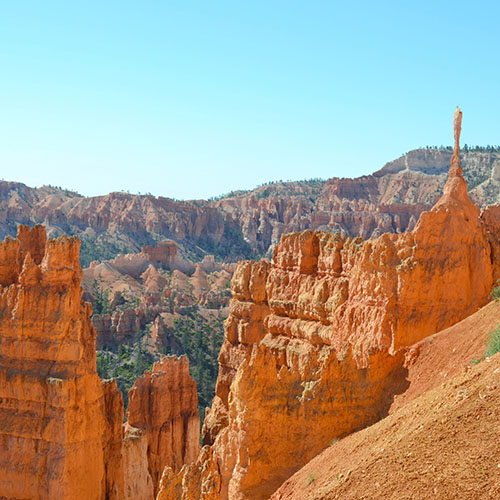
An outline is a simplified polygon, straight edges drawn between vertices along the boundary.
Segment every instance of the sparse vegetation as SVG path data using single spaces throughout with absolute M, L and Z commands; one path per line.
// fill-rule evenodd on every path
M 109 290 L 103 290 L 98 280 L 94 280 L 92 287 L 92 294 L 94 298 L 93 305 L 93 312 L 96 314 L 107 314 L 111 312 L 109 297 Z
M 186 354 L 190 362 L 190 374 L 197 383 L 198 395 L 198 408 L 200 412 L 200 418 L 203 420 L 206 407 L 210 406 L 215 393 L 215 385 L 218 373 L 218 356 L 223 340 L 223 328 L 222 319 L 207 320 L 194 312 L 188 312 L 175 320 L 175 325 L 168 329 L 166 336 L 170 338 L 169 347 L 164 349 L 164 354 Z
M 490 294 L 491 298 L 492 298 L 496 301 L 500 300 L 500 278 L 497 282 L 497 284 L 492 290 Z
M 500 152 L 500 146 L 496 145 L 492 145 L 482 146 L 475 145 L 475 146 L 465 144 L 460 150 L 461 153 L 473 152 L 496 153 Z M 421 149 L 439 150 L 452 151 L 454 147 L 450 146 L 445 146 L 442 145 L 438 146 L 427 146 Z
M 487 348 L 484 357 L 488 357 L 500 352 L 500 324 L 497 328 L 490 333 L 487 343 Z
M 288 180 L 284 181 L 284 180 L 269 181 L 258 185 L 252 190 L 238 190 L 211 197 L 206 201 L 210 202 L 219 201 L 225 199 L 251 194 L 255 194 L 258 199 L 266 198 L 276 193 L 276 189 L 273 189 L 273 186 L 280 186 L 280 194 L 285 195 L 293 194 L 293 190 L 288 188 L 298 185 L 305 184 L 313 188 L 321 188 L 324 184 L 326 180 L 319 178 L 312 178 L 296 181 Z M 260 189 L 265 187 L 269 187 L 269 189 L 262 190 Z
M 133 338 L 117 346 L 113 345 L 105 346 L 97 355 L 97 369 L 101 378 L 117 378 L 118 386 L 122 392 L 126 409 L 128 402 L 128 392 L 135 380 L 143 374 L 146 369 L 150 369 L 153 363 L 158 360 L 161 354 L 187 355 L 190 363 L 190 374 L 197 383 L 198 399 L 198 407 L 202 421 L 206 407 L 210 406 L 215 393 L 215 386 L 218 373 L 218 356 L 223 340 L 223 319 L 218 317 L 207 319 L 198 313 L 196 305 L 193 309 L 187 309 L 174 320 L 173 326 L 167 327 L 163 339 L 164 348 L 156 357 L 149 353 L 145 345 L 150 333 L 152 324 L 150 316 L 145 316 L 147 323 L 138 330 Z M 122 294 L 123 300 L 111 309 L 108 290 L 103 290 L 101 284 L 95 279 L 93 286 L 93 308 L 95 314 L 104 314 L 127 309 L 138 305 L 139 298 L 126 293 Z M 166 298 L 172 312 L 175 293 Z
M 313 473 L 312 473 L 308 475 L 307 480 L 307 484 L 308 486 L 312 484 L 317 478 L 317 474 Z
M 137 340 L 131 345 L 121 344 L 116 353 L 109 351 L 97 351 L 97 369 L 99 376 L 103 379 L 116 378 L 118 387 L 122 393 L 126 410 L 128 403 L 128 392 L 137 378 L 141 376 L 146 370 L 151 369 L 153 364 L 157 359 L 145 349 L 142 342 L 142 338 L 146 332 L 142 331 L 136 336 Z
M 500 352 L 500 323 L 495 330 L 491 331 L 488 338 L 484 355 L 479 358 L 471 360 L 471 364 L 476 365 L 482 361 L 486 358 L 491 356 L 499 352 Z
M 115 244 L 108 241 L 102 238 L 90 238 L 84 236 L 80 237 L 81 241 L 80 258 L 80 263 L 83 268 L 89 267 L 90 263 L 94 261 L 101 261 L 115 258 L 119 253 L 127 253 L 128 249 L 120 248 Z

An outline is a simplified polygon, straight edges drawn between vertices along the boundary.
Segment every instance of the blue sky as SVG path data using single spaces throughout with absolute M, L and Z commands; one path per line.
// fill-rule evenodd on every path
M 251 188 L 268 180 L 367 175 L 407 151 L 423 145 L 451 144 L 453 111 L 458 103 L 464 112 L 462 142 L 484 145 L 500 143 L 500 31 L 498 27 L 500 8 L 498 2 L 357 2 L 272 0 L 234 1 L 30 1 L 0 2 L 0 153 L 1 177 L 35 186 L 50 184 L 74 189 L 88 196 L 123 190 L 187 199 L 211 197 L 234 189 Z

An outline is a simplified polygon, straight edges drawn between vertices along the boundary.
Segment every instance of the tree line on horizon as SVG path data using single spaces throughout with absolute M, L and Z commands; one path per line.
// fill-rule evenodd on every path
M 481 152 L 496 153 L 500 152 L 500 146 L 496 145 L 492 145 L 482 146 L 475 145 L 475 146 L 464 144 L 460 151 L 465 153 L 470 152 Z M 440 145 L 442 146 L 426 146 L 420 149 L 440 150 L 453 151 L 453 146 L 446 146 Z

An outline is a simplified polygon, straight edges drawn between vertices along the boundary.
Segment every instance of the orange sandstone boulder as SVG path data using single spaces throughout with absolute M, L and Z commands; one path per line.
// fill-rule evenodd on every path
M 225 339 L 219 358 L 219 374 L 214 402 L 205 420 L 203 432 L 205 446 L 194 464 L 185 467 L 177 474 L 167 467 L 162 477 L 158 500 L 183 499 L 266 500 L 282 482 L 335 439 L 372 423 L 386 415 L 395 395 L 404 391 L 407 385 L 404 364 L 404 348 L 463 319 L 486 303 L 493 283 L 500 276 L 492 258 L 499 253 L 493 241 L 499 230 L 497 214 L 490 210 L 484 220 L 468 196 L 458 157 L 461 113 L 457 111 L 454 128 L 456 143 L 444 194 L 431 211 L 423 213 L 413 231 L 405 234 L 385 234 L 375 240 L 347 239 L 337 234 L 307 231 L 283 236 L 275 249 L 272 262 L 243 262 L 236 267 L 232 282 L 233 298 L 225 325 Z

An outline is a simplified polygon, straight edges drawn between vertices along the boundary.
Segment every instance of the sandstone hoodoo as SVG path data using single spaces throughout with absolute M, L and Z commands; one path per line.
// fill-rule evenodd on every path
M 197 407 L 198 402 L 197 397 L 196 384 L 189 374 L 189 363 L 187 357 L 183 356 L 179 358 L 172 356 L 155 363 L 151 372 L 147 371 L 134 385 L 129 393 L 129 404 L 127 414 L 127 420 L 130 425 L 144 432 L 148 451 L 147 455 L 148 467 L 156 491 L 164 467 L 166 463 L 178 472 L 184 464 L 192 463 L 198 456 L 200 445 L 199 435 L 200 431 L 200 422 Z
M 204 424 L 204 446 L 197 461 L 177 474 L 169 468 L 164 471 L 158 499 L 266 499 L 288 477 L 334 440 L 385 417 L 395 395 L 404 391 L 408 384 L 403 360 L 406 347 L 465 318 L 486 303 L 492 286 L 499 276 L 492 256 L 498 255 L 499 220 L 495 209 L 488 209 L 481 215 L 468 196 L 459 161 L 460 110 L 455 117 L 455 145 L 444 193 L 431 211 L 423 213 L 413 231 L 399 235 L 389 234 L 365 242 L 330 233 L 309 231 L 283 236 L 275 249 L 272 262 L 243 262 L 237 266 L 232 282 L 233 297 L 225 327 L 225 341 L 220 354 L 216 396 Z
M 45 230 L 41 225 L 32 229 L 20 226 L 17 240 L 7 238 L 0 247 L 0 497 L 12 499 L 34 498 L 51 500 L 77 498 L 94 499 L 121 498 L 123 483 L 120 461 L 122 400 L 115 383 L 102 385 L 96 371 L 95 332 L 90 321 L 90 306 L 81 300 L 79 252 L 79 241 L 75 238 L 46 241 Z M 108 412 L 117 413 L 118 424 L 105 418 Z

